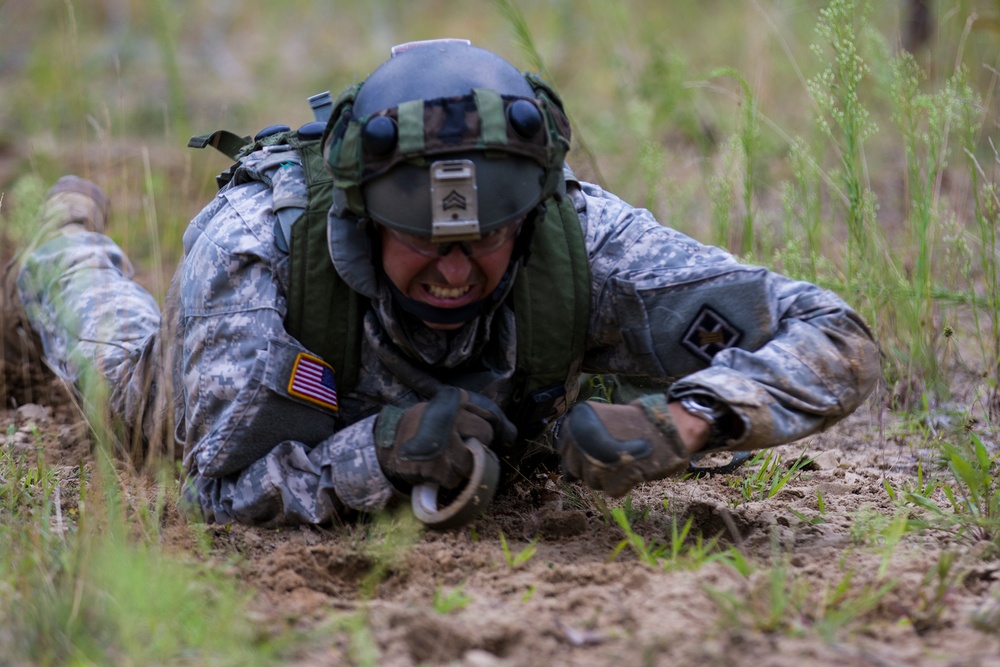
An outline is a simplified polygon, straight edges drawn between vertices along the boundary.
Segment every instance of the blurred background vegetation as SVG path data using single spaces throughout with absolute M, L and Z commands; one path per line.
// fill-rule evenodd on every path
M 740 121 L 741 86 L 730 77 L 714 76 L 719 68 L 730 67 L 747 80 L 759 113 L 768 119 L 761 137 L 761 190 L 774 189 L 783 177 L 780 158 L 788 151 L 788 138 L 814 133 L 814 106 L 807 94 L 805 82 L 826 64 L 810 50 L 821 2 L 806 0 L 708 0 L 698 3 L 547 1 L 513 4 L 533 38 L 537 59 L 505 13 L 508 3 L 429 0 L 342 2 L 290 0 L 280 3 L 191 0 L 2 0 L 0 7 L 0 136 L 4 157 L 0 188 L 31 170 L 47 181 L 70 169 L 92 172 L 134 196 L 142 183 L 127 182 L 142 175 L 144 149 L 160 179 L 168 216 L 176 207 L 195 212 L 212 186 L 204 174 L 224 165 L 224 158 L 207 158 L 184 148 L 188 135 L 222 126 L 249 133 L 275 121 L 293 125 L 311 119 L 305 97 L 321 90 L 339 91 L 384 61 L 393 43 L 444 36 L 464 36 L 527 69 L 543 68 L 562 94 L 573 117 L 577 139 L 571 164 L 636 203 L 652 200 L 667 221 L 699 221 L 671 207 L 669 182 L 690 180 L 692 171 L 704 171 Z M 985 28 L 998 3 L 985 0 L 932 1 L 931 34 L 918 47 L 917 56 L 932 85 L 953 73 L 956 58 L 967 61 L 975 80 L 991 87 L 994 77 L 983 65 L 995 65 L 996 32 L 966 25 L 974 14 Z M 909 0 L 875 2 L 870 24 L 883 35 L 887 50 L 894 50 L 906 34 Z M 872 106 L 886 108 L 885 92 L 874 75 L 865 85 Z M 194 175 L 199 179 L 193 191 L 179 192 Z M 898 146 L 878 161 L 899 160 Z
M 577 174 L 653 211 L 663 223 L 754 260 L 838 290 L 872 320 L 888 352 L 887 383 L 906 402 L 914 376 L 936 375 L 961 317 L 972 317 L 977 354 L 987 369 L 997 361 L 995 228 L 996 106 L 1000 4 L 997 0 L 881 0 L 874 2 L 799 0 L 706 0 L 695 2 L 540 0 L 536 2 L 415 0 L 241 2 L 227 0 L 0 0 L 0 210 L 8 248 L 27 233 L 43 190 L 64 172 L 76 172 L 100 182 L 115 202 L 110 231 L 138 265 L 141 279 L 160 297 L 177 260 L 184 225 L 214 193 L 214 174 L 228 166 L 222 155 L 185 148 L 189 136 L 223 128 L 247 135 L 275 122 L 296 126 L 311 119 L 307 96 L 327 89 L 336 93 L 374 69 L 398 42 L 446 36 L 466 37 L 526 69 L 540 70 L 561 92 L 574 125 L 574 147 L 569 159 Z M 947 395 L 947 380 L 934 389 Z

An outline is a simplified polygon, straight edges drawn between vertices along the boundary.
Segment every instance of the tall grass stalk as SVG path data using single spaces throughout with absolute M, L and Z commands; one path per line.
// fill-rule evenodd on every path
M 787 244 L 778 259 L 789 274 L 816 283 L 822 279 L 824 271 L 828 276 L 833 273 L 828 260 L 826 265 L 822 267 L 824 233 L 823 184 L 819 169 L 806 143 L 800 139 L 791 142 L 788 154 L 788 160 L 792 179 L 783 183 L 781 187 L 781 196 L 785 225 L 784 234 Z M 799 228 L 805 231 L 805 238 L 801 237 Z
M 152 4 L 154 33 L 159 45 L 162 62 L 168 85 L 167 107 L 165 111 L 164 128 L 168 137 L 172 135 L 171 127 L 183 136 L 189 134 L 189 124 L 186 111 L 184 83 L 177 55 L 177 34 L 180 29 L 173 4 L 167 0 L 154 0 Z
M 61 85 L 59 89 L 65 96 L 66 105 L 71 111 L 71 118 L 75 119 L 78 136 L 86 136 L 85 127 L 87 112 L 87 103 L 88 97 L 81 65 L 82 61 L 80 54 L 79 31 L 74 3 L 66 0 L 65 4 L 66 16 L 66 31 L 67 39 L 62 43 L 65 49 L 63 65 L 66 69 L 60 81 L 68 84 L 63 91 Z
M 552 74 L 547 67 L 535 40 L 529 22 L 514 0 L 492 0 L 493 8 L 510 28 L 521 53 L 527 60 L 528 68 L 538 73 L 552 84 L 557 84 Z M 574 138 L 575 147 L 574 153 L 580 155 L 587 161 L 588 165 L 596 174 L 600 174 L 600 169 L 584 135 L 576 131 Z M 573 109 L 567 109 L 567 114 L 573 126 L 577 126 Z
M 982 111 L 965 69 L 959 65 L 938 92 L 923 92 L 924 72 L 906 51 L 890 58 L 881 37 L 869 27 L 872 4 L 867 0 L 832 0 L 819 14 L 813 51 L 830 64 L 806 83 L 818 113 L 817 122 L 827 144 L 818 150 L 831 149 L 837 160 L 827 194 L 842 203 L 847 231 L 847 251 L 840 287 L 873 325 L 887 355 L 885 373 L 899 407 L 918 405 L 925 390 L 937 400 L 949 397 L 950 379 L 944 357 L 946 305 L 985 305 L 973 286 L 975 277 L 966 273 L 966 284 L 950 288 L 945 284 L 948 273 L 961 273 L 961 260 L 956 268 L 955 252 L 968 253 L 962 233 L 948 231 L 957 225 L 959 212 L 944 208 L 951 204 L 941 193 L 956 136 L 966 152 L 975 153 Z M 824 177 L 813 166 L 821 163 L 805 141 L 793 141 L 788 157 L 794 176 L 782 189 L 786 216 L 794 217 L 806 233 L 806 244 L 788 237 L 789 246 L 775 256 L 796 274 L 837 287 L 837 281 L 828 282 L 829 265 L 821 266 L 829 235 L 821 233 L 817 222 L 822 214 Z M 899 135 L 905 164 L 905 207 L 903 212 L 908 238 L 900 238 L 900 230 L 885 230 L 877 218 L 878 202 L 870 181 L 867 146 L 879 131 L 867 106 L 876 101 L 870 93 L 873 84 L 885 93 Z M 977 219 L 981 244 L 980 258 L 988 293 L 996 295 L 995 251 L 995 236 L 984 190 L 978 194 Z M 875 78 L 864 48 L 870 46 L 871 58 L 885 57 L 889 64 L 877 68 Z M 995 316 L 997 303 L 987 304 Z
M 985 287 L 985 310 L 990 324 L 987 336 L 983 336 L 978 309 L 973 309 L 975 329 L 985 356 L 987 368 L 992 368 L 994 372 L 988 375 L 990 386 L 990 415 L 995 418 L 1000 417 L 1000 343 L 1000 275 L 998 271 L 998 255 L 1000 251 L 997 241 L 997 227 L 1000 223 L 1000 191 L 995 183 L 991 182 L 975 155 L 976 145 L 972 132 L 967 132 L 964 144 L 964 151 L 969 161 L 975 204 L 974 214 L 979 237 L 979 259 Z M 1000 170 L 1000 155 L 991 141 L 995 162 L 994 169 Z M 967 122 L 966 127 L 973 128 L 972 124 Z
M 737 133 L 741 156 L 743 160 L 742 196 L 743 222 L 739 248 L 742 255 L 746 256 L 754 252 L 755 230 L 754 178 L 757 165 L 757 151 L 760 137 L 757 106 L 752 90 L 745 78 L 739 71 L 732 68 L 723 68 L 712 73 L 713 78 L 721 76 L 731 76 L 739 82 L 742 93 L 742 111 Z
M 868 179 L 864 144 L 878 131 L 861 99 L 862 84 L 869 70 L 859 48 L 871 9 L 868 0 L 831 0 L 827 7 L 820 11 L 816 32 L 833 56 L 831 64 L 808 83 L 808 89 L 822 115 L 818 119 L 821 130 L 833 143 L 839 157 L 839 179 L 846 198 L 846 222 L 849 233 L 846 274 L 849 288 L 853 288 L 859 269 L 870 266 L 872 233 L 876 230 L 876 198 Z M 822 60 L 828 60 L 823 44 L 813 44 L 814 53 Z
M 905 154 L 910 234 L 916 254 L 909 280 L 912 284 L 912 298 L 898 298 L 897 306 L 912 334 L 903 358 L 908 367 L 907 374 L 918 373 L 924 377 L 930 389 L 937 395 L 947 395 L 948 384 L 939 363 L 940 313 L 935 295 L 938 281 L 934 253 L 942 216 L 941 211 L 940 186 L 950 155 L 950 140 L 952 135 L 966 136 L 978 128 L 978 119 L 963 111 L 979 106 L 967 84 L 965 71 L 961 67 L 936 94 L 920 93 L 920 85 L 923 75 L 912 56 L 904 52 L 892 60 L 891 94 L 896 108 L 893 117 L 900 130 Z M 898 265 L 904 258 L 897 256 L 895 260 Z

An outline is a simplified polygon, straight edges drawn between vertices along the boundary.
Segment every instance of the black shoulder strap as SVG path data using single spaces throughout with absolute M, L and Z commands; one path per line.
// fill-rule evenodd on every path
M 248 136 L 240 136 L 226 130 L 218 130 L 214 132 L 202 135 L 194 136 L 189 140 L 188 147 L 201 149 L 211 146 L 231 159 L 236 160 L 245 147 L 251 143 L 252 138 Z

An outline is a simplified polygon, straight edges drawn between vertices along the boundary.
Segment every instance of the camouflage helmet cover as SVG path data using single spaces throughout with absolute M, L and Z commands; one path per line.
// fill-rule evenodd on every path
M 496 54 L 460 40 L 433 40 L 394 47 L 393 56 L 374 71 L 364 82 L 345 91 L 338 99 L 324 138 L 324 156 L 334 179 L 335 204 L 338 214 L 351 213 L 406 232 L 443 239 L 474 238 L 522 218 L 557 189 L 570 139 L 569 123 L 554 92 L 536 75 L 523 73 Z M 459 226 L 442 232 L 438 221 L 456 199 L 465 200 L 459 193 L 475 198 L 470 204 L 472 228 Z M 459 174 L 457 191 L 441 174 Z

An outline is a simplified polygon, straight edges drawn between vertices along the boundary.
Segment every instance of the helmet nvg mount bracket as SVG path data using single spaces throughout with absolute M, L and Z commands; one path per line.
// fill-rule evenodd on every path
M 481 239 L 478 209 L 477 186 L 475 172 L 475 163 L 471 160 L 442 160 L 433 162 L 430 166 L 430 190 L 432 210 L 431 237 L 432 242 L 450 242 Z

